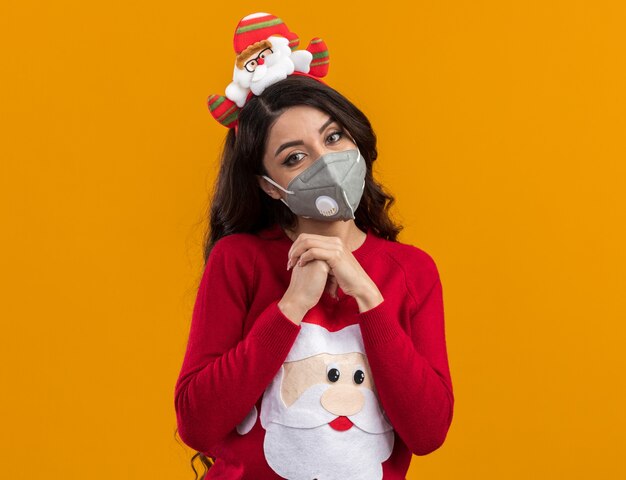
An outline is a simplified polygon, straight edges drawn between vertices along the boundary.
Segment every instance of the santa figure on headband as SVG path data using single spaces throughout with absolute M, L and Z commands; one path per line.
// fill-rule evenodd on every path
M 232 82 L 226 87 L 225 96 L 211 95 L 208 99 L 208 106 L 214 118 L 220 123 L 230 128 L 236 124 L 239 109 L 243 107 L 250 95 L 259 95 L 269 86 L 296 72 L 318 78 L 324 77 L 328 73 L 329 59 L 327 47 L 323 40 L 315 38 L 310 42 L 306 50 L 296 50 L 299 44 L 299 37 L 289 30 L 285 23 L 279 18 L 273 15 L 261 12 L 248 15 L 241 20 L 236 28 L 233 42 L 236 55 Z
M 264 452 L 268 464 L 278 475 L 291 480 L 310 480 L 315 478 L 327 480 L 344 480 L 349 479 L 378 480 L 382 478 L 382 464 L 391 454 L 394 442 L 394 432 L 380 405 L 365 353 L 359 325 L 349 325 L 335 331 L 330 331 L 322 325 L 303 321 L 297 338 L 285 362 L 264 393 L 261 405 L 260 422 L 265 431 Z M 237 429 L 241 435 L 250 430 L 256 421 L 257 411 L 254 407 L 248 417 Z

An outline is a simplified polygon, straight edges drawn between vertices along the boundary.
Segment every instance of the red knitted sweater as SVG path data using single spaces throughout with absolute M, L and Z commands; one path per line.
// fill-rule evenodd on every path
M 207 478 L 249 479 L 404 479 L 412 454 L 425 455 L 442 446 L 452 420 L 454 399 L 446 350 L 442 286 L 435 262 L 426 252 L 414 246 L 386 240 L 368 230 L 365 242 L 352 253 L 383 295 L 385 301 L 368 311 L 360 312 L 355 299 L 338 290 L 338 301 L 325 292 L 317 305 L 306 314 L 301 325 L 292 323 L 277 306 L 290 282 L 291 271 L 286 270 L 287 254 L 293 242 L 277 224 L 256 234 L 240 233 L 221 238 L 214 246 L 204 271 L 196 298 L 186 352 L 175 388 L 175 405 L 179 435 L 189 447 L 217 458 Z

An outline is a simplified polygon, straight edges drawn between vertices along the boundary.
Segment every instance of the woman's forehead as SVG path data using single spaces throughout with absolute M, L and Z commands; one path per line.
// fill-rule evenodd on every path
M 327 122 L 330 117 L 328 113 L 313 107 L 307 106 L 294 106 L 286 110 L 277 118 L 269 132 L 269 141 L 292 140 L 302 138 L 301 136 L 313 133 L 319 133 L 319 129 Z

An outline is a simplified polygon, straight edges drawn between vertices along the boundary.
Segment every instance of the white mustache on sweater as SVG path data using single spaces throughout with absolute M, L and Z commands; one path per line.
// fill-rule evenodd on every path
M 336 419 L 337 415 L 326 410 L 322 405 L 320 400 L 323 393 L 333 385 L 317 384 L 306 390 L 291 406 L 287 407 L 281 402 L 282 407 L 279 412 L 270 412 L 267 421 L 295 428 L 312 428 L 327 424 Z M 361 392 L 365 397 L 364 407 L 356 414 L 346 416 L 353 424 L 365 432 L 377 434 L 392 430 L 392 426 L 386 418 L 374 393 L 368 388 L 361 388 Z

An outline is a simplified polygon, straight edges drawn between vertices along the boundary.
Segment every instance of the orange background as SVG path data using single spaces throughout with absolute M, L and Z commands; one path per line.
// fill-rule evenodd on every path
M 445 446 L 428 456 L 414 457 L 408 479 L 485 479 L 624 478 L 625 384 L 624 368 L 626 176 L 625 5 L 618 1 L 472 1 L 395 3 L 337 2 L 100 2 L 8 0 L 0 8 L 1 73 L 0 210 L 2 214 L 1 397 L 3 479 L 194 479 L 189 463 L 193 451 L 175 441 L 174 386 L 183 357 L 199 273 L 205 212 L 225 130 L 211 118 L 205 103 L 209 93 L 223 94 L 233 69 L 232 35 L 239 18 L 261 10 L 281 16 L 306 45 L 314 35 L 326 39 L 332 56 L 328 82 L 355 102 L 370 117 L 379 138 L 380 157 L 374 173 L 395 196 L 394 216 L 406 226 L 399 240 L 422 247 L 435 258 L 443 281 L 448 344 L 457 408 Z

